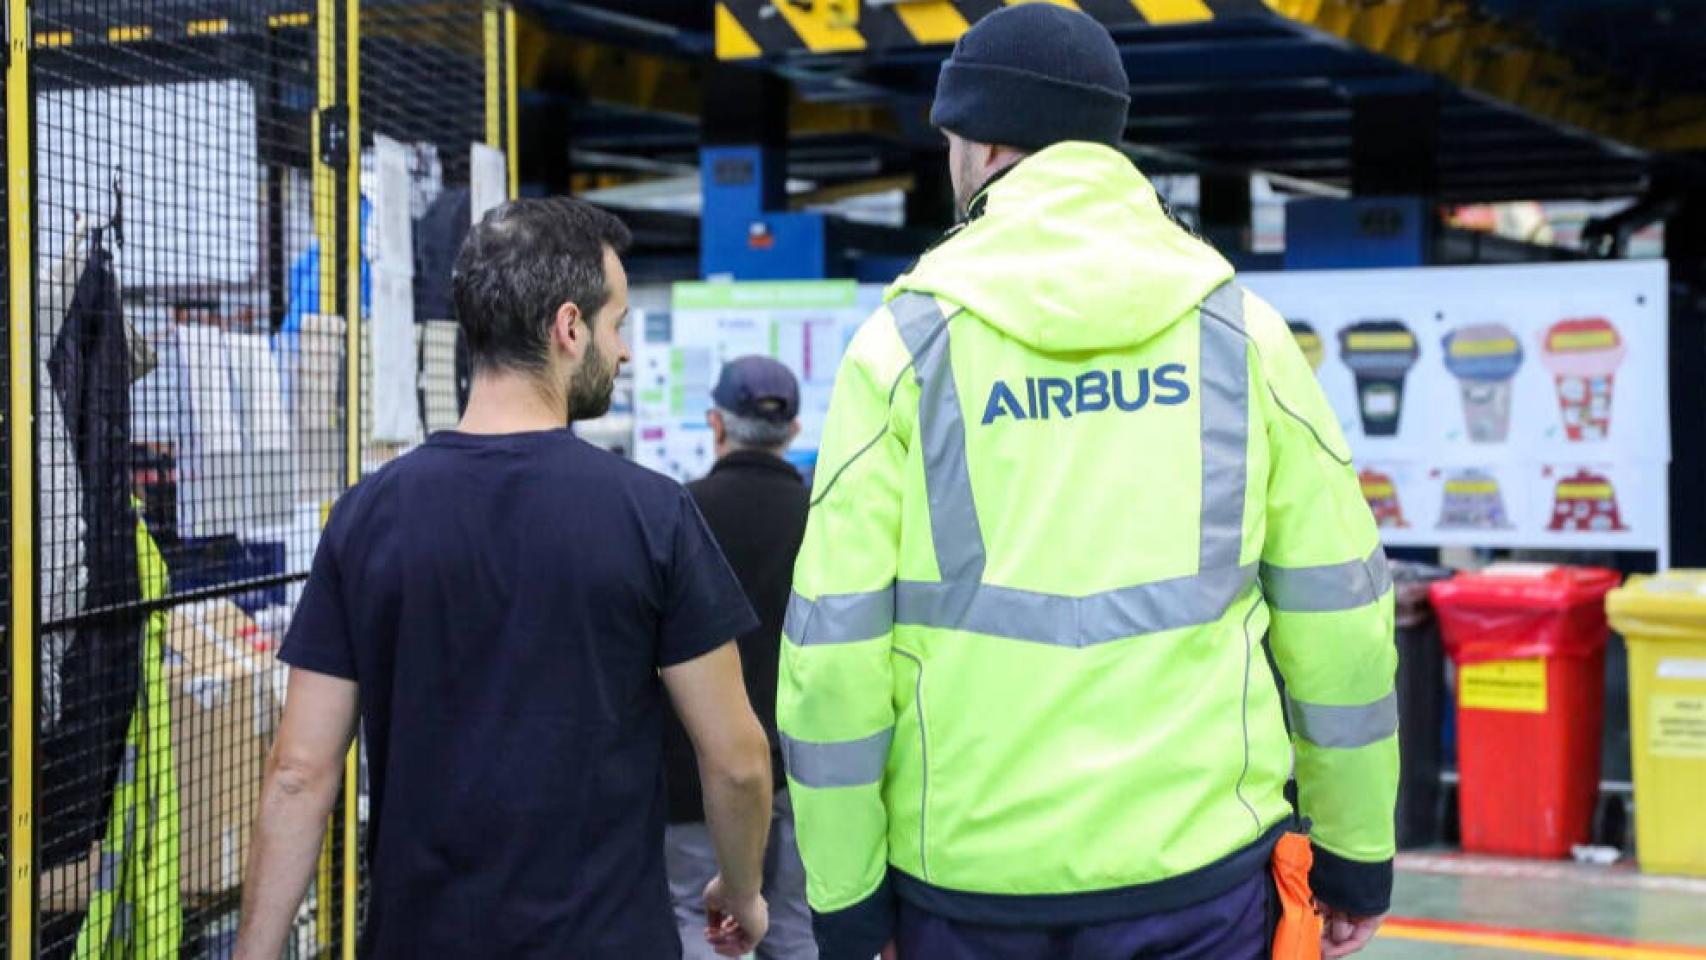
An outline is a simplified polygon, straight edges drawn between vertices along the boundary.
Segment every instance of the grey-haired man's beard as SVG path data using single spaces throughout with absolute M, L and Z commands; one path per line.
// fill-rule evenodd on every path
M 607 413 L 611 405 L 616 375 L 616 363 L 606 363 L 606 359 L 594 344 L 589 350 L 580 367 L 571 378 L 568 393 L 568 414 L 571 421 L 584 421 L 596 419 Z

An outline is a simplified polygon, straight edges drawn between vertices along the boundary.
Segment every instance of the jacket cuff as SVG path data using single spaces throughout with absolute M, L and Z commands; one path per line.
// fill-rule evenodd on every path
M 1335 909 L 1360 917 L 1377 916 L 1389 911 L 1393 877 L 1393 864 L 1390 859 L 1373 863 L 1354 861 L 1339 856 L 1313 843 L 1313 864 L 1310 877 L 1312 890 L 1317 899 Z
M 813 911 L 813 929 L 821 960 L 871 960 L 893 939 L 895 922 L 895 899 L 889 878 L 885 875 L 879 887 L 864 900 L 843 909 L 826 913 Z

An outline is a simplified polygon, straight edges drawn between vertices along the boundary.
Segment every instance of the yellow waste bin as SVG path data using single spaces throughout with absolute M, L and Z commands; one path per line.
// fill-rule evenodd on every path
M 1706 817 L 1702 816 L 1701 798 L 1706 795 L 1706 570 L 1677 570 L 1650 577 L 1634 577 L 1606 598 L 1610 622 L 1626 638 L 1628 649 L 1638 858 L 1644 872 L 1706 876 Z

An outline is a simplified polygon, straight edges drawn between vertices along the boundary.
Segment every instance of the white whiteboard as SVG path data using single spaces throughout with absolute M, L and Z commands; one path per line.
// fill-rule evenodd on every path
M 113 250 L 123 284 L 129 288 L 251 283 L 260 267 L 262 179 L 258 153 L 255 95 L 249 84 L 235 80 L 109 87 L 45 92 L 36 97 L 36 155 L 39 208 L 37 228 L 46 249 L 58 249 L 70 232 L 74 212 L 86 213 L 95 224 L 106 223 L 113 213 L 112 183 L 115 171 L 122 169 L 125 248 Z
M 1318 378 L 1351 446 L 1387 544 L 1666 551 L 1669 536 L 1667 468 L 1670 458 L 1667 269 L 1661 260 L 1514 266 L 1256 273 L 1241 279 L 1291 321 L 1312 327 Z

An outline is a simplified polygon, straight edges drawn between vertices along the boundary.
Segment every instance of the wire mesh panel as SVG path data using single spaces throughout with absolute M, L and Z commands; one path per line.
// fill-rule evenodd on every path
M 370 469 L 406 450 L 429 432 L 453 426 L 460 412 L 455 329 L 449 294 L 450 266 L 470 223 L 476 144 L 491 148 L 483 159 L 502 163 L 502 131 L 491 137 L 487 119 L 502 112 L 489 96 L 502 96 L 499 65 L 489 62 L 501 48 L 499 8 L 474 0 L 424 4 L 407 0 L 368 0 L 362 7 L 360 87 L 364 208 L 370 213 L 363 241 L 371 274 L 364 355 L 364 467 Z
M 466 363 L 460 363 L 449 289 L 451 265 L 471 222 L 471 206 L 490 191 L 490 177 L 477 188 L 472 169 L 480 161 L 489 172 L 501 158 L 502 132 L 491 138 L 487 119 L 507 95 L 500 86 L 487 87 L 502 75 L 491 62 L 499 8 L 474 0 L 422 4 L 405 0 L 367 0 L 361 7 L 360 103 L 363 239 L 362 467 L 368 473 L 418 444 L 427 433 L 455 427 L 466 396 Z M 357 806 L 364 826 L 370 801 L 364 792 Z M 493 148 L 476 162 L 476 145 Z M 356 901 L 365 912 L 365 886 Z
M 283 677 L 274 650 L 311 559 L 324 508 L 343 485 L 343 325 L 321 288 L 338 284 L 337 180 L 314 175 L 319 78 L 323 69 L 315 5 L 297 0 L 36 0 L 31 26 L 36 199 L 40 610 L 41 617 L 37 827 L 42 956 L 222 956 L 235 936 L 238 889 L 266 753 L 282 705 Z M 298 955 L 335 946 L 338 931 L 312 903 L 303 911 Z M 334 883 L 315 895 L 341 896 Z

